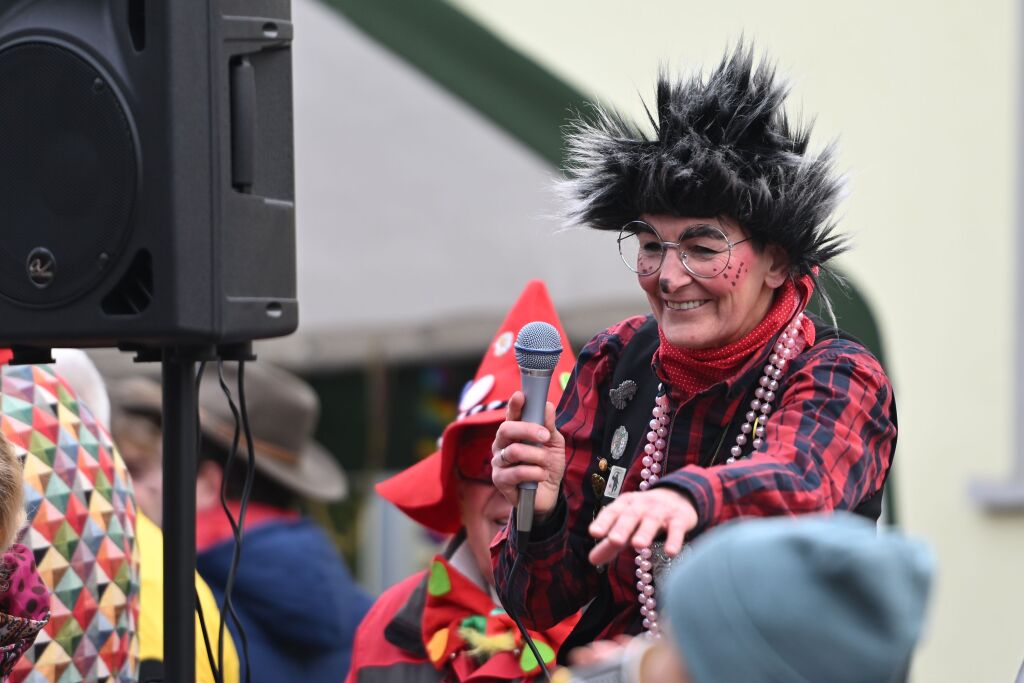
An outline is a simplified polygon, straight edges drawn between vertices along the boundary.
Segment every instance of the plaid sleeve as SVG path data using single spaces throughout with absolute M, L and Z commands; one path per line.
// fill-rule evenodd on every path
M 844 340 L 837 340 L 812 349 L 795 362 L 780 403 L 766 423 L 765 448 L 740 462 L 705 468 L 689 465 L 663 478 L 661 484 L 676 488 L 692 497 L 700 519 L 697 532 L 736 517 L 780 515 L 853 508 L 882 487 L 893 457 L 897 433 L 892 386 L 875 358 L 857 344 Z
M 603 389 L 609 381 L 621 351 L 646 319 L 642 316 L 628 319 L 598 335 L 587 344 L 579 356 L 558 408 L 556 425 L 566 440 L 566 469 L 557 506 L 550 516 L 536 527 L 514 577 L 509 575 L 517 556 L 514 518 L 496 538 L 491 548 L 496 589 L 504 604 L 519 612 L 532 628 L 549 628 L 575 613 L 596 594 L 598 579 L 597 571 L 587 558 L 594 544 L 587 530 L 593 514 L 584 502 L 583 487 L 590 485 L 585 479 L 595 451 L 603 438 Z

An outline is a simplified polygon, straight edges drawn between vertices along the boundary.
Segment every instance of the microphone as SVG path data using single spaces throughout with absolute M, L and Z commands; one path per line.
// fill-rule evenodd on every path
M 524 325 L 518 334 L 514 345 L 517 363 L 520 369 L 522 388 L 525 399 L 521 421 L 543 425 L 550 380 L 562 352 L 560 335 L 557 329 L 547 322 L 536 321 Z M 537 482 L 524 482 L 519 484 L 519 501 L 517 507 L 517 520 L 518 548 L 524 551 L 533 527 L 535 497 Z

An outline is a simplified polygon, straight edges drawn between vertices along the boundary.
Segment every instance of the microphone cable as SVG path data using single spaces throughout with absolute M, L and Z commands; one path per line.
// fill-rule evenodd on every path
M 537 647 L 520 617 L 515 610 L 510 609 L 503 599 L 502 601 L 502 607 L 513 620 L 519 630 L 523 640 L 526 643 L 538 664 L 541 672 L 545 680 L 551 682 L 551 675 Z M 529 532 L 526 532 L 526 539 L 520 539 L 518 529 L 517 532 L 517 541 L 523 540 L 517 544 L 516 556 L 512 566 L 509 572 L 509 580 L 512 584 L 521 565 L 522 552 L 519 549 L 525 546 L 529 538 Z

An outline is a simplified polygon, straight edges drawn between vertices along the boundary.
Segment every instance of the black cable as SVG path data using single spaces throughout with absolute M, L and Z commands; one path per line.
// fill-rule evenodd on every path
M 513 609 L 512 611 L 507 604 L 502 604 L 505 611 L 513 620 L 518 628 L 523 639 L 531 651 L 535 658 L 546 681 L 551 681 L 551 676 L 537 647 L 520 618 Z M 523 554 L 517 551 L 516 556 L 509 574 L 509 580 L 510 584 L 514 582 L 517 570 L 520 566 L 520 561 Z
M 215 679 L 219 683 L 223 683 L 222 673 L 216 665 L 208 632 L 200 600 L 198 589 L 195 589 L 195 595 L 194 597 L 201 630 L 208 660 Z
M 206 651 L 211 670 L 214 676 L 216 683 L 224 683 L 220 668 L 214 657 L 201 601 L 199 597 L 198 588 L 195 591 L 195 604 Z M 198 395 L 205 369 L 206 361 L 200 361 L 196 379 L 196 394 Z M 196 452 L 198 453 L 201 448 L 201 431 L 197 429 L 196 440 Z M 199 404 L 197 400 L 196 405 L 196 425 L 200 424 Z
M 218 361 L 218 378 L 220 387 L 226 398 L 230 409 L 234 418 L 235 426 L 232 445 L 228 452 L 228 457 L 224 464 L 224 473 L 222 478 L 220 494 L 220 503 L 231 527 L 236 549 L 239 542 L 239 532 L 238 525 L 227 504 L 225 483 L 227 482 L 237 450 L 240 430 L 238 412 L 231 393 L 223 374 L 223 363 Z M 223 646 L 225 634 L 225 615 L 231 617 L 237 629 L 241 626 L 234 609 L 231 597 L 233 578 L 229 576 L 229 581 L 221 602 L 219 630 L 218 655 L 218 662 L 223 666 Z
M 227 483 L 237 452 L 241 428 L 240 423 L 240 415 L 223 375 L 223 363 L 219 367 L 219 379 L 222 390 L 227 398 L 235 423 L 232 445 L 225 463 L 225 474 L 222 480 L 220 496 L 222 507 L 231 526 L 235 543 L 228 575 L 225 593 L 222 603 L 221 626 L 221 638 L 219 642 L 219 658 L 223 662 L 224 624 L 224 616 L 225 612 L 232 619 L 241 641 L 246 668 L 246 682 L 250 678 L 248 644 L 247 635 L 236 610 L 231 596 L 241 552 L 241 545 L 244 533 L 242 516 L 236 521 L 227 503 Z
M 243 410 L 241 418 L 223 374 L 223 361 L 218 364 L 218 377 L 221 388 L 226 397 L 235 422 L 235 427 L 232 442 L 224 468 L 220 493 L 220 502 L 231 527 L 235 542 L 221 606 L 220 639 L 218 643 L 218 661 L 223 663 L 223 652 L 226 626 L 225 613 L 232 619 L 241 641 L 245 668 L 245 681 L 249 683 L 251 675 L 249 651 L 247 635 L 235 608 L 231 596 L 240 559 L 244 532 L 244 513 L 249 491 L 243 488 L 242 503 L 238 520 L 235 519 L 227 502 L 227 486 L 238 448 L 242 422 L 245 418 L 244 408 L 244 395 L 239 395 L 243 406 Z M 250 441 L 248 452 L 251 464 L 254 458 Z M 253 466 L 250 464 L 246 476 L 248 481 Z
M 228 574 L 232 579 L 231 572 L 235 572 L 240 561 L 241 549 L 241 537 L 244 532 L 244 522 L 249 501 L 251 497 L 255 478 L 255 463 L 254 440 L 248 418 L 244 380 L 245 360 L 238 360 L 238 385 L 239 405 L 241 416 L 241 424 L 246 440 L 248 459 L 246 476 L 240 501 L 239 518 L 239 543 L 236 549 L 236 556 L 234 564 Z M 250 666 L 248 650 L 248 644 L 243 632 L 242 638 L 245 655 L 246 672 L 245 677 L 246 683 L 250 683 Z

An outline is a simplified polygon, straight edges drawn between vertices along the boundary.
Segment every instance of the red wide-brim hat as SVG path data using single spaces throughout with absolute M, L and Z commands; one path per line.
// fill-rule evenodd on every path
M 490 446 L 497 428 L 505 419 L 507 402 L 513 393 L 521 388 L 520 373 L 513 346 L 520 329 L 529 322 L 542 321 L 551 324 L 559 331 L 563 350 L 553 374 L 547 400 L 558 405 L 575 359 L 544 282 L 535 279 L 528 284 L 491 341 L 474 378 L 464 389 L 460 400 L 458 417 L 444 429 L 439 450 L 412 466 L 376 485 L 377 492 L 418 523 L 441 533 L 456 533 L 462 525 L 458 503 L 457 473 L 470 480 L 490 482 L 492 457 Z

